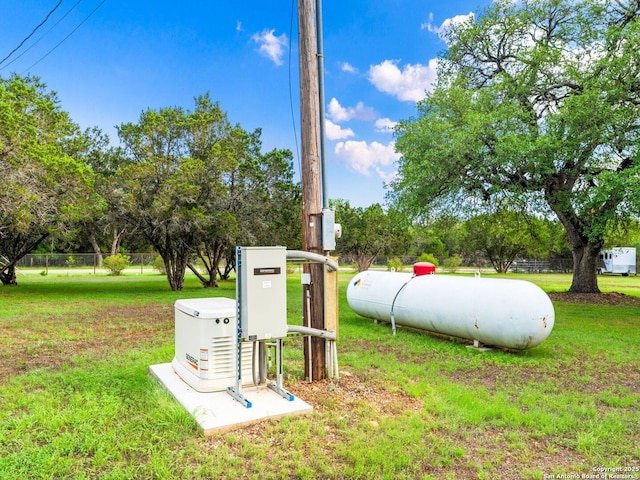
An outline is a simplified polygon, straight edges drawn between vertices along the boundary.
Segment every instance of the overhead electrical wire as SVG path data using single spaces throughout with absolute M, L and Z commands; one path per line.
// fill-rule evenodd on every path
M 0 61 L 0 65 L 13 55 L 17 50 L 21 48 L 24 43 L 29 40 L 42 25 L 44 25 L 49 18 L 57 9 L 61 5 L 63 0 L 59 0 L 56 6 L 50 11 L 42 22 L 35 27 L 27 37 L 22 40 L 18 46 L 14 48 L 11 52 Z
M 288 59 L 289 79 L 289 94 L 292 123 L 294 134 L 297 156 L 299 170 L 301 177 L 302 175 L 301 156 L 299 146 L 293 102 L 292 83 L 292 49 L 291 45 L 293 32 L 294 16 L 296 12 L 295 3 L 296 5 L 296 0 L 292 0 L 290 22 L 290 31 L 289 36 L 290 42 Z
M 19 55 L 3 66 L 0 67 L 0 71 L 5 69 L 13 63 L 19 59 L 33 48 L 58 25 L 82 2 L 82 0 L 78 0 L 72 7 L 65 12 L 63 16 L 42 35 Z
M 63 43 L 70 37 L 102 6 L 107 0 L 103 0 L 74 28 L 74 29 L 57 44 L 44 55 L 24 71 L 23 74 L 27 72 L 32 68 L 43 60 Z

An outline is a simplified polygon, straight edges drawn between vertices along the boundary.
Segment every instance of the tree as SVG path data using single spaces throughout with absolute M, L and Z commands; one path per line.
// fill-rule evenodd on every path
M 449 254 L 447 246 L 442 236 L 442 231 L 436 230 L 432 225 L 416 224 L 411 226 L 409 231 L 411 239 L 411 243 L 409 255 L 418 256 L 424 253 L 431 253 L 437 258 L 442 259 L 446 258 Z
M 196 132 L 190 143 L 190 149 L 196 157 L 207 163 L 221 155 L 222 161 L 214 161 L 208 170 L 211 188 L 215 189 L 215 194 L 209 197 L 205 207 L 209 215 L 209 223 L 203 226 L 197 245 L 192 252 L 199 260 L 206 273 L 202 274 L 192 261 L 186 265 L 199 279 L 205 288 L 218 287 L 217 276 L 220 271 L 220 265 L 239 235 L 240 230 L 234 209 L 235 205 L 242 202 L 243 198 L 234 199 L 229 187 L 234 184 L 237 170 L 246 169 L 246 165 L 252 162 L 259 140 L 259 135 L 246 132 L 238 125 L 232 127 L 225 118 L 221 118 L 216 110 L 210 107 L 197 111 L 191 122 L 191 129 Z M 225 125 L 220 125 L 222 119 Z
M 532 218 L 527 218 L 520 213 L 503 208 L 499 208 L 494 212 L 486 213 L 475 216 L 465 222 L 465 244 L 470 248 L 481 252 L 488 258 L 497 273 L 506 273 L 515 259 L 534 252 L 534 258 L 540 258 L 540 252 L 546 244 L 541 237 L 542 231 L 539 227 L 542 222 Z
M 258 244 L 269 245 L 281 245 L 286 246 L 290 249 L 302 249 L 302 231 L 300 227 L 302 220 L 302 198 L 301 185 L 294 182 L 293 157 L 292 152 L 288 150 L 274 149 L 260 156 L 259 169 L 253 180 L 256 187 L 255 196 L 253 203 L 255 212 L 254 218 L 260 217 L 264 226 L 257 238 Z
M 122 148 L 110 146 L 109 137 L 97 128 L 91 128 L 84 133 L 88 141 L 83 155 L 87 164 L 91 167 L 95 176 L 95 189 L 105 203 L 105 209 L 102 215 L 87 218 L 82 221 L 82 228 L 101 265 L 105 248 L 110 255 L 115 255 L 119 253 L 126 234 L 131 234 L 135 232 L 136 226 L 122 208 L 121 198 L 123 194 L 122 188 L 119 184 L 117 174 L 119 169 L 125 166 L 128 161 Z
M 36 78 L 13 75 L 7 79 L 0 79 L 0 258 L 5 259 L 0 264 L 0 280 L 4 284 L 16 284 L 15 265 L 22 257 L 35 249 L 49 236 L 68 237 L 73 235 L 80 220 L 97 213 L 103 205 L 93 191 L 93 176 L 91 170 L 78 156 L 79 146 L 86 144 L 86 140 L 66 112 L 62 111 L 55 93 L 46 91 L 46 86 Z
M 142 113 L 137 124 L 128 123 L 118 126 L 118 133 L 131 162 L 119 170 L 118 177 L 123 189 L 122 208 L 138 226 L 139 231 L 163 258 L 171 290 L 183 289 L 185 272 L 191 256 L 196 250 L 205 232 L 210 232 L 218 219 L 216 215 L 221 196 L 226 195 L 221 179 L 232 170 L 237 161 L 229 144 L 231 128 L 225 112 L 207 95 L 196 98 L 194 111 L 190 112 L 178 107 L 164 108 L 157 111 L 147 110 Z
M 301 196 L 300 185 L 293 182 L 292 155 L 290 151 L 275 149 L 265 154 L 261 154 L 260 129 L 250 133 L 234 129 L 232 144 L 237 160 L 235 167 L 224 180 L 226 191 L 225 202 L 219 209 L 226 226 L 210 232 L 203 240 L 198 256 L 206 268 L 209 279 L 200 278 L 205 286 L 214 286 L 216 271 L 221 279 L 228 279 L 235 266 L 235 245 L 283 245 L 293 248 L 300 248 L 301 242 L 300 216 L 301 212 Z M 219 267 L 224 263 L 224 271 Z
M 635 219 L 630 219 L 629 221 L 617 225 L 617 228 L 610 232 L 606 239 L 605 248 L 609 248 L 623 246 L 633 246 L 640 249 L 640 222 Z
M 217 287 L 217 276 L 226 280 L 235 268 L 235 245 L 284 245 L 298 249 L 301 243 L 300 217 L 301 205 L 300 186 L 293 182 L 292 155 L 290 151 L 275 149 L 265 154 L 261 153 L 260 129 L 250 133 L 236 126 L 229 133 L 228 149 L 235 159 L 234 167 L 220 179 L 222 188 L 216 198 L 215 208 L 211 212 L 211 224 L 203 234 L 196 254 L 206 273 L 202 274 L 194 264 L 188 266 L 206 287 Z
M 374 204 L 366 208 L 358 207 L 351 207 L 348 201 L 342 200 L 335 200 L 330 203 L 336 212 L 336 221 L 343 226 L 343 235 L 338 243 L 336 252 L 340 255 L 348 255 L 354 258 L 359 271 L 367 270 L 379 255 L 386 254 L 395 254 L 400 251 L 405 252 L 409 245 L 409 232 L 404 218 L 396 209 L 385 212 L 379 204 Z
M 640 155 L 640 58 L 640 3 L 633 1 L 602 1 L 527 0 L 515 2 L 504 0 L 493 3 L 476 22 L 472 19 L 450 29 L 445 36 L 450 48 L 439 64 L 437 85 L 418 106 L 419 116 L 399 124 L 396 147 L 402 156 L 391 196 L 397 204 L 412 212 L 452 210 L 456 206 L 507 200 L 515 208 L 553 212 L 566 230 L 574 261 L 571 292 L 598 292 L 596 261 L 606 235 L 616 223 L 639 211 Z
M 196 98 L 194 111 L 187 111 L 178 107 L 144 111 L 137 124 L 122 124 L 117 130 L 130 160 L 118 170 L 117 179 L 122 188 L 120 204 L 123 212 L 136 224 L 138 230 L 162 257 L 172 290 L 182 290 L 186 268 L 191 269 L 205 287 L 216 287 L 221 263 L 225 258 L 227 267 L 234 265 L 233 252 L 236 244 L 254 244 L 259 240 L 277 241 L 289 228 L 274 232 L 272 228 L 279 218 L 290 224 L 296 189 L 292 182 L 291 153 L 275 150 L 266 155 L 260 153 L 260 131 L 247 132 L 238 125 L 231 125 L 225 112 L 206 95 Z

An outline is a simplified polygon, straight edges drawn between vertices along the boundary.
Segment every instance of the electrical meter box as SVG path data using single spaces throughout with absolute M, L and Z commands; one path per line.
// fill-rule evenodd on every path
M 175 305 L 175 356 L 172 362 L 173 368 L 183 381 L 199 392 L 223 391 L 236 381 L 236 344 L 237 338 L 236 301 L 228 298 L 201 298 L 197 299 L 176 300 Z M 242 343 L 242 379 L 248 383 L 252 383 L 252 343 Z
M 287 336 L 286 260 L 286 247 L 245 247 L 237 246 L 236 251 L 236 264 L 237 272 L 236 295 L 238 306 L 238 313 L 242 339 L 251 341 L 283 338 Z

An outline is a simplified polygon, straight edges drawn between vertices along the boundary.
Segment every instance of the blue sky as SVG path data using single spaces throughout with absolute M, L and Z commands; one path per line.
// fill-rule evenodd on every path
M 117 144 L 115 125 L 137 121 L 142 110 L 176 106 L 192 109 L 194 97 L 209 92 L 228 114 L 231 121 L 248 130 L 262 128 L 263 149 L 287 148 L 293 151 L 298 172 L 299 123 L 297 0 L 233 2 L 229 1 L 63 0 L 42 26 L 18 49 L 3 61 L 48 15 L 61 0 L 0 1 L 0 77 L 14 73 L 36 75 L 57 93 L 62 106 L 81 127 L 99 126 Z M 396 122 L 415 115 L 415 107 L 435 78 L 435 58 L 447 47 L 437 33 L 448 25 L 484 8 L 491 0 L 451 0 L 444 2 L 421 0 L 323 0 L 323 11 L 327 137 L 326 161 L 329 198 L 348 199 L 354 207 L 384 202 L 384 182 L 393 177 L 397 161 L 391 130 Z

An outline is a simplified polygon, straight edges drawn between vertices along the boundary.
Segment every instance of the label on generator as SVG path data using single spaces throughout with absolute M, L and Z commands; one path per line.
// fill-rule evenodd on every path
M 204 348 L 200 348 L 200 360 L 199 365 L 200 377 L 203 378 L 207 378 L 208 376 L 208 366 L 209 354 L 208 349 Z

